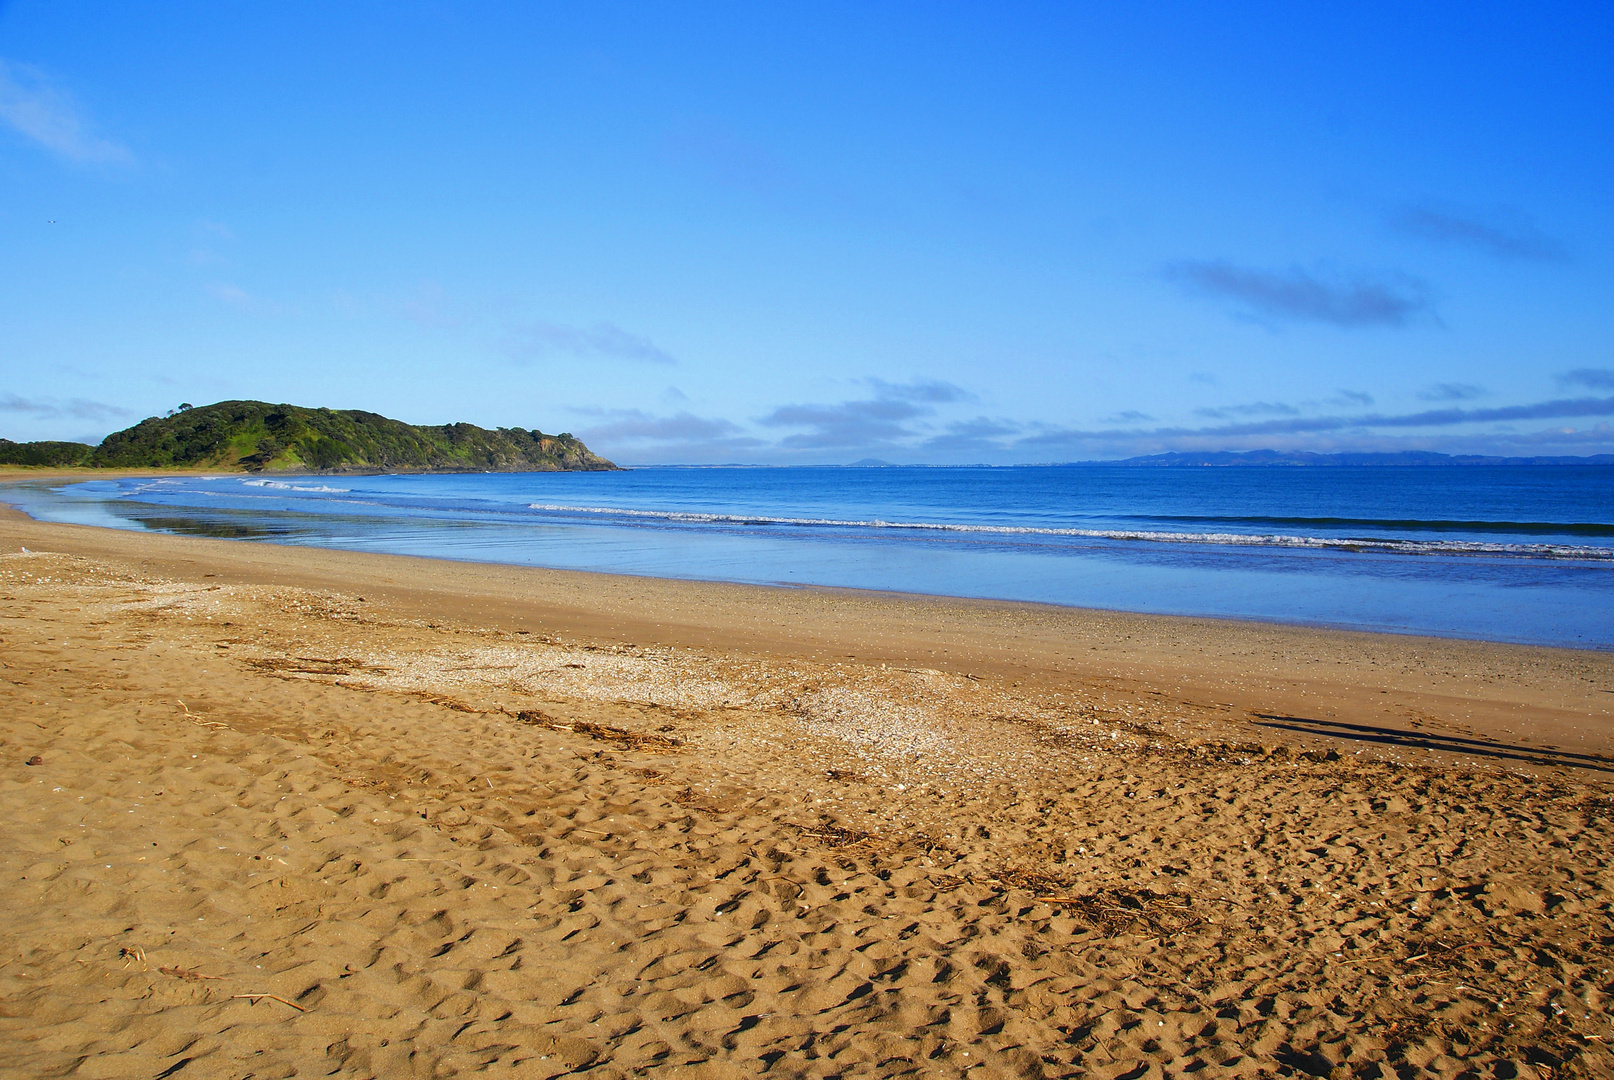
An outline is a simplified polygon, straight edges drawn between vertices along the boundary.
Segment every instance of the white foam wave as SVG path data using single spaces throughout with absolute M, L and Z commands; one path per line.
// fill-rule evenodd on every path
M 239 481 L 242 485 L 247 486 L 311 493 L 349 493 L 353 489 L 320 485 L 314 486 L 262 479 L 247 479 Z
M 951 523 L 780 517 L 760 515 L 739 515 L 532 503 L 527 509 L 544 512 L 655 519 L 676 523 L 695 524 L 778 525 L 785 526 L 860 529 L 885 529 L 1012 536 L 1021 535 L 1050 536 L 1119 541 L 1381 552 L 1402 554 L 1475 555 L 1603 561 L 1614 561 L 1614 548 L 1580 545 L 1528 543 L 1501 543 L 1467 540 L 1430 540 L 1320 537 L 1277 534 L 1086 529 L 1030 526 L 1009 526 Z

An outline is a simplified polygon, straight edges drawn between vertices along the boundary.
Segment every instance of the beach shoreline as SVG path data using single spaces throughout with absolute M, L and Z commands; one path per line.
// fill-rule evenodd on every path
M 385 598 L 401 613 L 509 629 L 543 629 L 602 644 L 645 642 L 672 647 L 932 668 L 1066 688 L 1097 682 L 1127 693 L 1164 695 L 1245 717 L 1292 718 L 1396 728 L 1410 716 L 1439 717 L 1449 735 L 1487 737 L 1593 753 L 1614 753 L 1614 675 L 1614 652 L 1233 619 L 1114 611 L 1046 604 L 812 586 L 743 584 L 552 569 L 193 537 L 39 522 L 0 501 L 0 544 L 10 551 L 29 544 L 93 557 L 129 559 L 177 579 L 356 590 Z
M 947 598 L 621 577 L 51 524 L 0 511 L 0 901 L 16 914 L 0 973 L 0 1068 L 30 1075 L 247 1074 L 617 1076 L 1056 1076 L 1173 1073 L 1214 1064 L 1230 1074 L 1506 1070 L 1518 1076 L 1609 1075 L 1607 941 L 1613 939 L 1614 654 Z
M 870 480 L 846 495 L 813 470 L 758 470 L 714 480 L 723 470 L 671 483 L 598 474 L 491 474 L 486 476 L 386 477 L 340 485 L 224 475 L 125 479 L 113 476 L 51 494 L 76 476 L 13 481 L 0 495 L 45 520 L 442 558 L 688 580 L 792 585 L 1047 604 L 1062 607 L 1614 651 L 1601 611 L 1609 605 L 1608 548 L 1533 542 L 1542 526 L 1515 522 L 1506 543 L 1465 517 L 1536 515 L 1540 507 L 1492 507 L 1469 488 L 1439 496 L 1429 522 L 1408 522 L 1407 491 L 1370 482 L 1361 521 L 1349 517 L 1330 488 L 1291 484 L 1293 469 L 1251 492 L 1249 469 L 1186 476 L 1195 497 L 1244 523 L 1223 535 L 1225 516 L 1176 520 L 1169 506 L 1184 475 L 1162 486 L 1112 477 L 1085 494 L 1079 477 L 998 485 L 987 504 L 971 495 L 968 471 L 942 470 L 917 486 Z M 1392 473 L 1359 469 L 1361 483 Z

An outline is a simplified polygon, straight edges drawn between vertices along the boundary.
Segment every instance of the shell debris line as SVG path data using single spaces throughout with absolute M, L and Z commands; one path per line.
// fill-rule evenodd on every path
M 1282 734 L 1217 701 L 1130 690 L 1118 679 L 1046 679 L 770 651 L 627 644 L 422 616 L 369 593 L 157 576 L 128 561 L 45 553 L 0 554 L 0 895 L 11 916 L 0 969 L 0 1071 L 8 1075 L 517 1076 L 1136 1077 L 1192 1075 L 1416 1078 L 1613 1076 L 1614 810 L 1602 757 L 1555 770 L 1500 757 L 1412 762 L 1406 748 Z

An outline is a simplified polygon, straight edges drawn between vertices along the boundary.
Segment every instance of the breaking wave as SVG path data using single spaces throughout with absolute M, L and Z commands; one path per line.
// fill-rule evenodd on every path
M 288 482 L 263 479 L 251 479 L 239 481 L 244 486 L 265 488 L 310 493 L 335 494 L 351 492 L 351 488 L 334 487 L 322 485 L 300 485 Z
M 1374 537 L 1325 537 L 1276 533 L 1190 532 L 1155 530 L 1091 529 L 1031 526 L 781 517 L 760 515 L 705 513 L 532 503 L 527 509 L 546 513 L 624 519 L 650 519 L 685 525 L 724 525 L 883 530 L 1016 536 L 1046 536 L 1099 540 L 1228 546 L 1334 550 L 1418 555 L 1479 556 L 1614 562 L 1614 548 L 1586 545 L 1535 543 L 1505 543 L 1465 539 L 1433 540 Z M 1416 527 L 1419 523 L 1405 522 L 1401 527 Z

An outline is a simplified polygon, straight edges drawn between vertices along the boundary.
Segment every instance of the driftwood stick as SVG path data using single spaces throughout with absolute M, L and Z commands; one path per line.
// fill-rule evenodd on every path
M 227 980 L 229 976 L 220 976 L 208 975 L 194 969 L 184 969 L 177 966 L 159 966 L 159 972 L 188 981 L 211 980 Z M 139 958 L 144 959 L 143 953 Z
M 254 1006 L 258 1000 L 267 998 L 284 1004 L 300 1012 L 307 1012 L 306 1008 L 280 996 L 268 993 L 232 994 L 231 999 L 248 999 Z
M 228 726 L 222 722 L 202 720 L 190 711 L 186 703 L 181 700 L 175 699 L 180 707 L 184 710 L 185 716 L 193 722 L 205 727 L 223 727 Z

